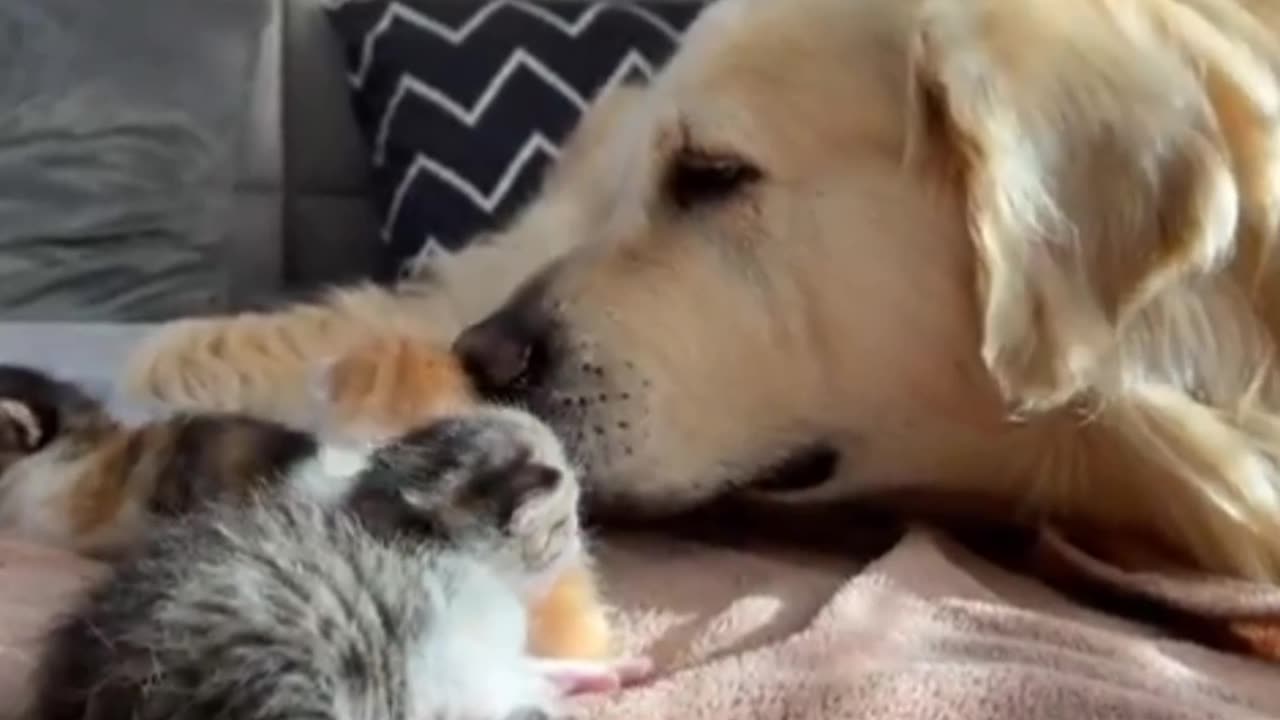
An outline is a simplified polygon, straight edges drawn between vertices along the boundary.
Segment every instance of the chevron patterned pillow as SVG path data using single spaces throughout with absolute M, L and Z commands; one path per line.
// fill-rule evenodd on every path
M 536 191 L 542 174 L 591 98 L 602 89 L 627 79 L 648 76 L 670 56 L 685 29 L 703 7 L 701 0 L 629 0 L 620 3 L 583 0 L 345 0 L 329 7 L 329 17 L 346 50 L 354 110 L 371 151 L 374 183 L 387 250 L 381 279 L 390 280 L 439 253 L 457 251 L 475 234 L 501 224 Z

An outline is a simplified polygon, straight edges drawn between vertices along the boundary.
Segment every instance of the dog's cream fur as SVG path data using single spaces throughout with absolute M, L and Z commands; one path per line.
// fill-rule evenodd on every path
M 695 25 L 682 49 L 649 88 L 621 93 L 590 116 L 546 193 L 495 245 L 518 250 L 467 252 L 398 297 L 364 288 L 330 302 L 271 315 L 184 323 L 160 333 L 134 366 L 136 384 L 145 394 L 174 402 L 288 414 L 290 380 L 306 360 L 363 333 L 387 330 L 449 334 L 481 315 L 536 265 L 567 251 L 523 301 L 555 314 L 565 335 L 542 401 L 588 471 L 601 502 L 652 510 L 682 508 L 725 491 L 796 448 L 820 439 L 842 452 L 837 477 L 802 498 L 813 501 L 911 489 L 975 496 L 1000 511 L 1149 536 L 1207 569 L 1280 583 L 1280 379 L 1274 357 L 1280 330 L 1280 282 L 1274 254 L 1280 211 L 1280 3 L 1249 0 L 722 0 Z M 671 198 L 670 177 L 693 152 L 758 166 L 764 177 L 718 201 L 682 207 Z M 476 290 L 494 263 L 503 267 L 497 293 L 475 298 Z

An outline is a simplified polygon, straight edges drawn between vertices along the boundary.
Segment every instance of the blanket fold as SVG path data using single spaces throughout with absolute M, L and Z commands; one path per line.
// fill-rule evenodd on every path
M 1280 718 L 1280 665 L 1209 648 L 1154 625 L 1138 623 L 1082 606 L 1035 580 L 992 565 L 933 530 L 912 527 L 889 551 L 867 564 L 852 557 L 773 548 L 724 547 L 644 534 L 613 535 L 604 542 L 599 557 L 626 651 L 653 654 L 661 669 L 656 680 L 613 696 L 581 697 L 574 716 L 583 719 L 778 720 L 846 718 L 911 720 L 1162 719 L 1175 720 Z M 0 697 L 6 698 L 0 717 L 21 702 L 42 627 L 102 570 L 77 558 L 16 543 L 0 542 Z M 1243 584 L 1144 576 L 1120 571 L 1083 554 L 1076 558 L 1079 573 L 1219 619 L 1246 615 L 1258 621 L 1280 606 L 1280 589 Z M 1048 538 L 1065 557 L 1076 551 L 1059 538 Z
M 938 720 L 946 718 L 1004 720 L 1115 718 L 1280 718 L 1280 666 L 1211 649 L 1143 625 L 1085 608 L 1035 581 L 993 566 L 930 530 L 915 527 L 885 555 L 864 568 L 813 566 L 792 558 L 779 565 L 721 550 L 692 549 L 677 567 L 636 550 L 626 554 L 628 562 L 604 562 L 611 571 L 630 651 L 677 646 L 685 649 L 660 680 L 611 698 L 586 699 L 579 710 L 582 718 L 790 719 L 795 718 Z M 1229 614 L 1237 609 L 1265 610 L 1280 594 L 1276 589 L 1226 583 L 1215 589 L 1192 586 L 1203 611 Z M 707 602 L 697 617 L 653 610 L 649 563 L 665 566 L 662 587 L 674 589 L 696 574 Z M 731 605 L 712 600 L 712 577 L 740 592 Z M 1163 586 L 1177 598 L 1177 584 Z M 654 556 L 678 555 L 669 548 Z

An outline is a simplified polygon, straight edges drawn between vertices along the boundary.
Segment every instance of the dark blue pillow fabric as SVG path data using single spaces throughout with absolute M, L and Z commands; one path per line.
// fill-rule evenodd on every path
M 650 76 L 672 53 L 684 31 L 705 5 L 694 0 L 636 0 L 614 3 L 583 0 L 545 0 L 541 2 L 454 0 L 351 0 L 331 7 L 329 16 L 347 52 L 355 113 L 369 145 L 386 250 L 381 275 L 389 281 L 431 253 L 461 249 L 472 235 L 501 224 L 536 191 L 543 172 L 593 96 L 618 82 Z

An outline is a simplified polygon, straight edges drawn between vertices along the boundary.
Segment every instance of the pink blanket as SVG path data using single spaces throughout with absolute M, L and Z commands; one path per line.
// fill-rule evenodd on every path
M 887 553 L 865 566 L 851 559 L 777 550 L 745 551 L 655 537 L 617 537 L 604 547 L 601 558 L 628 650 L 654 654 L 662 666 L 660 678 L 612 697 L 587 698 L 578 709 L 582 718 L 783 720 L 852 718 L 1032 720 L 1038 718 L 1232 718 L 1280 718 L 1280 666 L 1220 652 L 1074 604 L 1037 582 L 998 569 L 927 529 L 912 530 Z M 0 718 L 22 695 L 34 639 L 52 612 L 97 569 L 74 558 L 20 545 L 0 543 L 0 699 Z M 1207 590 L 1114 575 L 1111 582 L 1151 596 L 1161 592 L 1194 612 L 1263 615 L 1280 607 L 1280 594 L 1271 589 L 1228 584 Z

